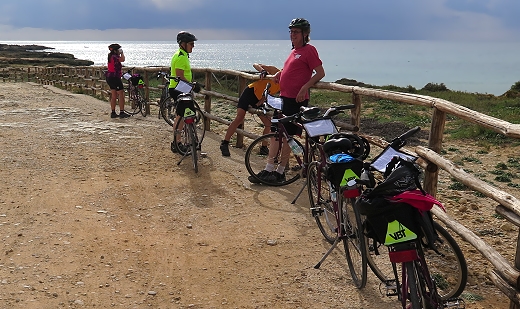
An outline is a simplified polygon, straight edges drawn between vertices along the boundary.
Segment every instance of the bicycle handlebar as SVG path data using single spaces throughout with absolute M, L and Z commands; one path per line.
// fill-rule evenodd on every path
M 390 147 L 391 147 L 397 150 L 401 148 L 405 145 L 406 145 L 406 139 L 412 136 L 418 132 L 422 129 L 418 126 L 417 126 L 395 138 L 390 142 Z

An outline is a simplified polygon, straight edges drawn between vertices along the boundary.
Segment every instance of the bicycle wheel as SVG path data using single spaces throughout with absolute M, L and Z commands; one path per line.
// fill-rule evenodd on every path
M 436 247 L 440 253 L 440 255 L 426 246 L 424 252 L 427 265 L 431 275 L 435 282 L 440 297 L 444 300 L 451 298 L 457 297 L 464 291 L 467 281 L 467 277 L 468 273 L 466 261 L 462 252 L 455 240 L 446 229 L 441 226 L 438 222 L 434 221 L 434 227 L 440 239 L 436 243 Z
M 446 229 L 441 226 L 438 222 L 434 221 L 434 227 L 440 239 L 436 243 L 436 247 L 441 254 L 440 255 L 426 246 L 424 253 L 429 271 L 437 286 L 438 293 L 442 300 L 458 297 L 464 290 L 467 283 L 467 275 L 468 273 L 466 261 L 460 248 L 456 242 Z M 368 251 L 368 265 L 376 276 L 384 283 L 388 280 L 395 278 L 392 267 L 388 257 L 388 248 L 372 239 L 366 238 L 366 242 Z M 426 243 L 423 238 L 423 247 Z
M 307 186 L 311 213 L 315 220 L 321 233 L 328 242 L 332 244 L 337 239 L 337 223 L 332 202 L 330 198 L 330 189 L 325 177 L 323 169 L 320 168 L 319 162 L 311 162 L 308 167 L 307 172 Z
M 140 107 L 139 108 L 142 116 L 145 117 L 146 117 L 147 113 L 146 115 L 147 109 L 146 111 L 147 101 L 145 100 L 145 96 L 144 89 L 142 88 L 137 88 L 138 92 L 138 99 L 137 101 Z
M 259 173 L 264 170 L 268 159 L 268 153 L 272 142 L 276 143 L 276 147 L 279 142 L 279 133 L 272 133 L 265 135 L 258 138 L 251 143 L 247 149 L 245 155 L 245 164 L 247 169 L 251 176 L 255 178 L 257 182 L 272 186 L 283 186 L 292 183 L 301 177 L 301 166 L 297 159 L 301 161 L 303 158 L 297 157 L 291 152 L 289 155 L 289 160 L 285 167 L 285 180 L 279 181 L 273 178 L 262 178 L 258 177 Z M 279 148 L 273 159 L 275 166 L 281 162 L 282 152 Z M 300 142 L 295 139 L 296 143 L 303 148 Z
M 159 105 L 159 113 L 168 125 L 172 126 L 172 128 L 174 124 L 173 124 L 175 117 L 175 102 L 172 97 L 167 97 L 167 98 L 161 101 Z
M 359 289 L 365 287 L 367 280 L 367 254 L 365 236 L 363 230 L 361 216 L 355 207 L 355 200 L 351 198 L 347 198 L 343 197 L 343 194 L 338 194 L 338 199 L 339 211 L 341 215 L 341 220 L 340 220 L 343 233 L 343 244 L 350 272 L 355 285 Z
M 418 309 L 423 309 L 422 302 L 421 291 L 417 275 L 417 271 L 414 260 L 409 262 L 405 262 L 406 278 L 402 278 L 402 290 L 403 294 L 408 296 L 402 298 L 403 308 Z M 406 305 L 407 300 L 410 300 L 410 305 Z
M 125 107 L 125 112 L 129 113 L 127 114 L 133 115 L 137 114 L 141 111 L 141 107 L 142 107 L 140 103 L 139 98 L 140 95 L 137 88 L 130 84 L 128 88 L 130 106 L 130 108 Z
M 198 145 L 199 145 L 196 132 L 195 123 L 189 123 L 191 124 L 186 124 L 188 130 L 188 134 L 190 139 L 190 141 L 191 151 L 190 149 L 194 169 L 196 174 L 197 172 L 198 174 Z
M 191 138 L 187 129 L 184 123 L 184 119 L 180 118 L 177 122 L 175 126 L 173 142 L 176 149 L 179 154 L 184 155 L 188 152 L 189 154 L 191 150 Z M 199 151 L 205 134 L 205 117 L 201 110 L 196 108 L 196 114 L 195 121 L 193 124 L 198 142 L 195 145 Z

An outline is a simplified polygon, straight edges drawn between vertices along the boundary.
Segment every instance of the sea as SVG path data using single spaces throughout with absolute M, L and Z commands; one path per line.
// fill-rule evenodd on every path
M 520 80 L 520 58 L 518 54 L 520 42 L 469 42 L 410 40 L 312 40 L 311 42 L 317 49 L 322 60 L 326 75 L 322 81 L 333 82 L 345 78 L 377 86 L 392 85 L 403 87 L 412 86 L 419 89 L 430 83 L 445 84 L 448 89 L 463 92 L 499 95 L 504 93 Z M 190 56 L 192 67 L 227 69 L 245 71 L 252 71 L 254 62 L 274 65 L 281 68 L 291 48 L 290 40 L 198 40 Z M 118 43 L 122 45 L 126 58 L 125 65 L 139 67 L 168 67 L 172 55 L 179 46 L 173 41 L 124 41 Z M 52 48 L 52 52 L 72 53 L 76 58 L 94 61 L 94 65 L 106 65 L 109 44 L 114 42 L 96 41 L 4 41 L 3 44 L 35 44 Z

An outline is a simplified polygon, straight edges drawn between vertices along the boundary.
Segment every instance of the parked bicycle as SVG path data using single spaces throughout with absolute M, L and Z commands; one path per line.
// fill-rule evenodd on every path
M 435 204 L 442 208 L 442 204 L 422 190 L 418 176 L 421 172 L 414 163 L 417 158 L 398 150 L 406 144 L 406 139 L 421 129 L 417 127 L 394 139 L 371 163 L 365 163 L 361 179 L 355 181 L 368 187 L 357 201 L 356 206 L 361 214 L 366 217 L 364 227 L 366 235 L 367 259 L 368 265 L 383 283 L 387 296 L 398 296 L 403 308 L 464 308 L 464 300 L 457 298 L 464 290 L 467 280 L 467 266 L 461 250 L 455 241 L 444 228 L 434 221 L 429 211 Z M 373 171 L 382 172 L 384 180 L 376 185 Z
M 159 102 L 159 109 L 158 118 L 163 118 L 165 122 L 169 125 L 173 127 L 174 126 L 175 112 L 176 107 L 177 103 L 169 94 L 169 85 L 171 79 L 176 79 L 176 77 L 172 77 L 166 72 L 157 72 L 157 79 L 161 78 L 163 82 L 163 87 L 161 92 L 161 96 Z M 201 111 L 200 107 L 196 101 L 194 101 L 195 106 Z
M 146 111 L 149 110 L 149 104 L 145 98 L 144 88 L 145 84 L 143 79 L 141 75 L 137 73 L 131 74 L 133 69 L 129 69 L 124 75 L 123 73 L 123 77 L 128 83 L 127 90 L 130 103 L 131 101 L 131 109 L 125 108 L 125 111 L 129 114 L 133 115 L 141 113 L 143 117 L 146 117 Z
M 267 84 L 264 94 L 264 102 L 259 111 L 265 113 L 275 111 L 271 121 L 271 132 L 256 139 L 248 146 L 245 156 L 245 165 L 254 182 L 261 183 L 272 186 L 283 186 L 294 182 L 298 179 L 306 176 L 308 163 L 318 160 L 322 155 L 320 145 L 324 142 L 324 137 L 331 134 L 339 133 L 331 117 L 338 114 L 343 110 L 354 108 L 354 105 L 346 105 L 329 108 L 322 116 L 319 107 L 302 107 L 301 111 L 293 115 L 286 116 L 281 113 L 281 99 L 269 95 L 269 84 Z M 268 162 L 274 165 L 285 165 L 283 177 L 279 180 L 272 174 L 266 175 L 265 167 Z M 302 128 L 305 133 L 303 137 L 289 136 L 283 124 L 290 122 Z
M 360 189 L 355 180 L 361 176 L 363 161 L 369 153 L 368 142 L 357 135 L 342 133 L 338 133 L 330 136 L 322 147 L 325 154 L 321 161 L 314 161 L 309 165 L 307 177 L 307 185 L 311 212 L 320 230 L 328 242 L 333 244 L 314 268 L 319 268 L 324 261 L 340 242 L 342 242 L 346 258 L 354 284 L 358 288 L 363 288 L 367 281 L 367 254 L 366 243 L 362 223 L 362 218 L 355 206 L 355 198 L 361 194 Z
M 198 107 L 194 99 L 194 95 L 193 90 L 197 87 L 197 83 L 189 83 L 184 81 L 177 77 L 170 77 L 171 79 L 175 79 L 179 83 L 178 88 L 182 93 L 177 97 L 176 104 L 176 110 L 177 118 L 174 122 L 175 124 L 173 141 L 170 147 L 175 147 L 176 152 L 182 155 L 182 158 L 178 161 L 177 165 L 179 165 L 185 157 L 190 156 L 192 157 L 193 168 L 197 174 L 198 170 L 198 162 L 202 141 L 205 134 L 205 117 L 203 113 Z

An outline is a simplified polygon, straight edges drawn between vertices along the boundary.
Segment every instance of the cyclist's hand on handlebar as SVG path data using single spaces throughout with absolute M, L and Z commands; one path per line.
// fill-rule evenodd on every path
M 199 83 L 195 82 L 194 81 L 194 86 L 193 90 L 195 93 L 199 93 L 201 90 L 201 85 Z
M 261 80 L 262 79 L 266 77 L 268 73 L 267 72 L 266 70 L 262 70 L 259 75 L 260 75 Z

